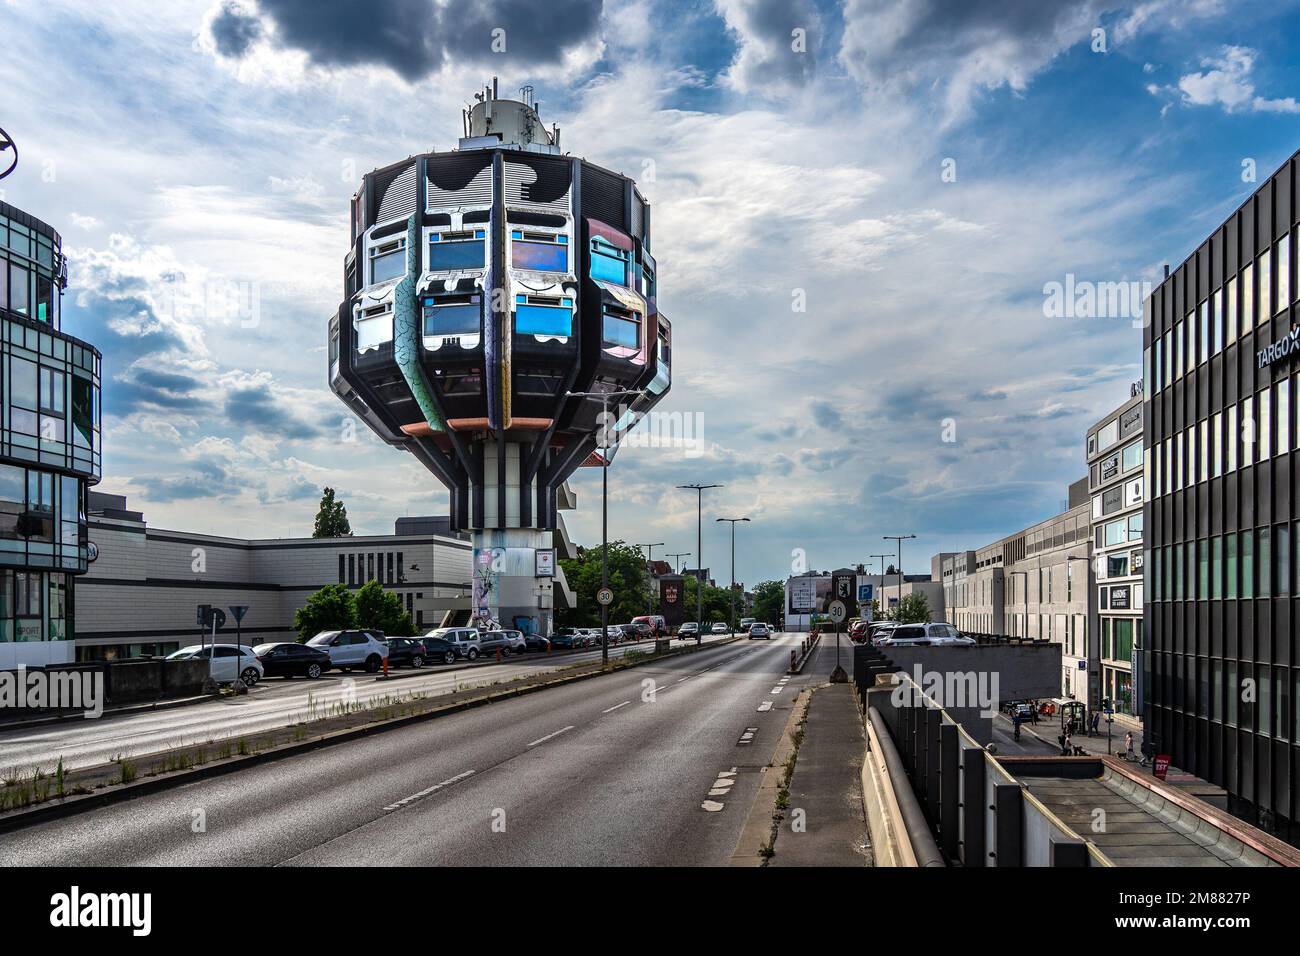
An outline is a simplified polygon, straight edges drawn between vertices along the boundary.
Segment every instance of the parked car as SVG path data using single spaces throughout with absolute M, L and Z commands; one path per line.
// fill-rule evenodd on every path
M 525 636 L 526 649 L 530 651 L 549 651 L 551 647 L 551 639 L 535 633 L 530 633 Z
M 770 640 L 772 635 L 770 630 L 767 624 L 762 622 L 752 622 L 749 627 L 748 632 L 748 639 L 764 638 Z
M 480 656 L 480 633 L 477 628 L 469 627 L 436 628 L 427 633 L 426 637 L 438 638 L 448 642 L 454 649 L 457 657 L 472 662 Z
M 381 632 L 365 630 L 322 631 L 305 642 L 310 646 L 316 647 L 328 653 L 333 667 L 346 671 L 361 667 L 371 673 L 378 672 L 388 654 L 388 648 Z
M 710 633 L 716 635 L 729 633 L 728 625 L 722 622 L 715 622 L 710 629 Z
M 659 615 L 641 615 L 633 618 L 632 623 L 635 624 L 642 623 L 646 625 L 650 628 L 650 636 L 655 637 L 659 637 L 666 636 L 668 632 L 667 624 L 663 616 Z
M 860 643 L 866 640 L 870 629 L 869 622 L 859 620 L 850 626 L 849 631 L 849 637 L 852 642 L 856 643 Z
M 879 638 L 876 642 L 880 647 L 922 645 L 972 645 L 976 643 L 973 639 L 962 637 L 953 625 L 942 623 L 900 625 Z
M 564 649 L 580 649 L 586 646 L 586 636 L 580 629 L 573 627 L 568 627 L 563 629 L 552 638 L 552 644 L 555 648 Z
M 441 662 L 445 664 L 453 664 L 459 656 L 456 645 L 444 638 L 427 635 L 418 639 L 425 649 L 426 660 L 433 662 Z
M 422 668 L 426 660 L 426 651 L 421 640 L 403 637 L 386 638 L 389 650 L 389 667 L 410 666 L 416 668 Z
M 652 626 L 647 622 L 645 618 L 635 618 L 631 623 L 622 626 L 625 637 L 630 640 L 637 641 L 644 639 L 650 639 L 655 635 Z
M 507 642 L 509 651 L 518 654 L 523 654 L 527 649 L 526 637 L 521 631 L 513 629 L 506 629 L 500 632 L 505 638 Z
M 680 625 L 677 633 L 677 637 L 683 639 L 698 638 L 700 631 L 698 623 L 693 621 L 688 621 Z
M 209 667 L 212 678 L 219 683 L 232 683 L 238 676 L 248 687 L 255 684 L 263 677 L 264 669 L 251 647 L 225 644 L 211 645 L 191 645 L 168 654 L 167 660 L 205 660 L 210 662 Z
M 253 648 L 253 652 L 262 665 L 265 677 L 275 676 L 289 678 L 300 676 L 315 679 L 330 669 L 331 664 L 329 654 L 320 648 L 296 642 L 272 642 L 259 645 Z

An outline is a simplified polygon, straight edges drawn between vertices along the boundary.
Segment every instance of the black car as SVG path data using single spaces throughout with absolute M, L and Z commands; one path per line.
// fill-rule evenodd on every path
M 390 667 L 406 666 L 423 667 L 428 656 L 425 646 L 419 639 L 399 637 L 387 637 L 386 641 L 389 649 L 388 660 Z
M 426 660 L 433 662 L 441 662 L 447 664 L 454 664 L 458 656 L 456 648 L 451 642 L 439 637 L 426 636 L 417 640 L 423 645 Z
M 528 632 L 525 636 L 526 649 L 530 651 L 550 651 L 551 643 L 549 639 L 538 634 Z
M 299 676 L 315 679 L 330 669 L 331 665 L 329 654 L 319 648 L 294 642 L 278 642 L 259 645 L 253 648 L 253 652 L 261 663 L 266 677 L 277 676 L 289 678 Z

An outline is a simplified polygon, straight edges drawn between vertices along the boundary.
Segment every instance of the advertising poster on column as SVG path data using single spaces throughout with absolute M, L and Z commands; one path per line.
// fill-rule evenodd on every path
M 684 590 L 682 577 L 678 575 L 665 575 L 660 578 L 660 603 L 661 613 L 669 627 L 677 627 L 683 622 L 684 614 L 684 607 L 683 596 Z

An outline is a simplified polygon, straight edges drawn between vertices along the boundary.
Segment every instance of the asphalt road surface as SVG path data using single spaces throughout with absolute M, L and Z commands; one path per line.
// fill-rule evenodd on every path
M 782 682 L 799 635 L 789 634 L 767 641 L 746 641 L 481 707 L 5 834 L 0 843 L 0 865 L 723 865 L 728 861 L 756 793 L 760 769 L 770 760 L 799 688 L 824 681 L 835 662 L 834 640 L 825 640 L 802 674 Z
M 107 716 L 94 720 L 78 719 L 0 729 L 0 771 L 14 769 L 29 774 L 35 766 L 51 772 L 61 756 L 67 770 L 105 763 L 120 756 L 128 757 L 225 738 L 247 736 L 296 723 L 312 712 L 325 717 L 331 706 L 347 698 L 360 702 L 396 695 L 422 694 L 431 697 L 600 659 L 600 649 L 569 653 L 515 655 L 504 662 L 427 666 L 414 677 L 411 668 L 392 671 L 401 678 L 384 681 L 360 672 L 347 675 L 333 670 L 318 680 L 266 678 L 244 697 L 215 700 L 179 707 Z M 630 649 L 650 650 L 654 645 L 649 641 L 610 647 L 610 657 L 614 660 Z M 704 643 L 724 638 L 705 637 Z

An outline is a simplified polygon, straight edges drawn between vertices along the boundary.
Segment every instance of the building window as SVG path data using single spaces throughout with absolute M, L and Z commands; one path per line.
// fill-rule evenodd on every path
M 1290 303 L 1290 237 L 1289 233 L 1280 238 L 1276 246 L 1277 252 L 1277 274 L 1276 278 L 1277 294 L 1277 304 L 1276 311 L 1280 312 L 1286 309 Z
M 568 255 L 567 236 L 562 234 L 527 232 L 520 230 L 511 230 L 511 262 L 514 269 L 563 273 L 568 272 Z
M 1245 598 L 1255 597 L 1254 533 L 1250 531 L 1245 531 L 1240 534 L 1241 550 L 1241 595 Z
M 37 367 L 35 363 L 12 355 L 9 360 L 10 374 L 9 392 L 10 402 L 10 427 L 13 431 L 32 436 L 39 435 L 39 429 L 37 408 L 39 403 Z
M 1234 276 L 1228 282 L 1225 289 L 1226 335 L 1228 344 L 1235 342 L 1237 337 L 1237 281 Z
M 1283 524 L 1277 526 L 1274 530 L 1274 547 L 1277 554 L 1274 593 L 1280 596 L 1285 596 L 1291 594 L 1291 569 L 1292 563 L 1290 525 Z
M 1211 541 L 1212 552 L 1210 574 L 1210 589 L 1209 598 L 1216 600 L 1222 598 L 1223 550 L 1223 539 L 1216 535 Z
M 1266 322 L 1272 315 L 1271 306 L 1272 308 L 1271 266 L 1270 251 L 1266 251 L 1257 259 L 1259 315 L 1261 323 Z
M 1257 597 L 1270 597 L 1273 571 L 1271 555 L 1271 534 L 1269 528 L 1263 528 L 1258 530 L 1257 554 L 1259 571 L 1257 577 L 1259 590 Z
M 338 582 L 341 584 L 346 582 L 346 562 L 345 555 L 339 553 L 338 560 L 339 567 L 338 570 Z
M 347 579 L 347 583 L 349 587 L 355 586 L 356 582 L 356 564 L 355 555 L 349 554 L 347 557 L 348 566 Z
M 17 263 L 11 262 L 9 266 L 9 308 L 13 311 L 25 315 L 29 313 L 29 273 L 27 269 Z
M 372 247 L 369 254 L 370 262 L 371 284 L 377 284 L 404 275 L 406 270 L 406 238 L 402 236 Z
M 1290 379 L 1283 379 L 1274 386 L 1274 393 L 1276 408 L 1277 426 L 1277 454 L 1283 454 L 1291 449 Z
M 486 230 L 467 230 L 462 232 L 437 233 L 431 234 L 429 244 L 429 271 L 441 271 L 481 270 L 486 268 Z

